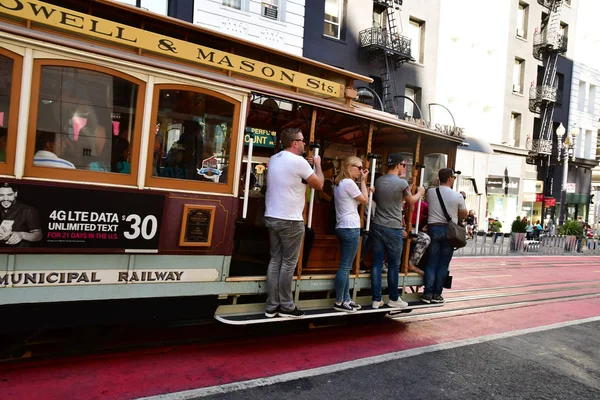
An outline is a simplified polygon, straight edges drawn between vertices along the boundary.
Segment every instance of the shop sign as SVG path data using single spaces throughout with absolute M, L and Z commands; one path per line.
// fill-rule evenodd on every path
M 552 207 L 556 206 L 556 199 L 554 198 L 545 197 L 544 200 L 544 207 Z
M 275 148 L 275 142 L 276 132 L 274 131 L 260 129 L 256 128 L 246 127 L 244 139 L 244 143 L 248 146 L 250 139 L 250 133 L 254 133 L 254 141 L 253 146 L 258 147 L 264 147 Z
M 517 195 L 519 194 L 519 184 L 520 178 L 513 177 L 509 177 L 508 183 L 505 183 L 505 177 L 501 176 L 489 176 L 486 180 L 486 184 L 487 194 L 505 194 L 505 186 L 509 187 L 508 188 L 508 194 Z
M 129 249 L 157 251 L 159 242 L 160 228 L 164 204 L 164 196 L 158 195 L 125 192 L 69 188 L 63 187 L 20 184 L 0 188 L 1 208 L 0 248 L 13 248 L 17 250 L 31 248 L 52 250 L 57 249 L 84 249 L 89 250 L 112 249 Z M 37 231 L 41 233 L 15 242 L 11 233 L 23 232 L 32 233 Z
M 523 182 L 523 192 L 528 193 L 543 193 L 544 182 L 542 181 L 538 181 L 534 180 L 524 179 Z
M 544 195 L 540 193 L 524 193 L 523 197 L 523 201 L 526 202 L 540 202 L 544 201 Z
M 566 186 L 566 193 L 576 193 L 576 183 L 567 183 Z
M 99 39 L 148 51 L 170 57 L 266 80 L 274 83 L 293 87 L 332 97 L 342 98 L 346 95 L 342 84 L 263 62 L 188 42 L 126 25 L 35 0 L 12 0 L 10 1 L 0 1 L 0 14 L 9 15 L 52 27 Z

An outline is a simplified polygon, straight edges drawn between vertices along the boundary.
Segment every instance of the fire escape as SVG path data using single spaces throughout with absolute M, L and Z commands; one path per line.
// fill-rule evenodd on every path
M 543 62 L 544 72 L 540 85 L 531 87 L 529 95 L 529 111 L 540 114 L 540 130 L 534 133 L 533 141 L 527 143 L 529 153 L 527 159 L 527 164 L 536 164 L 540 166 L 549 166 L 553 143 L 553 119 L 554 111 L 557 100 L 557 66 L 559 55 L 567 51 L 567 37 L 560 34 L 560 15 L 562 0 L 538 0 L 538 3 L 549 10 L 547 17 L 542 22 L 541 29 L 535 32 L 533 40 L 533 57 Z
M 373 0 L 374 7 L 380 7 L 385 10 L 387 23 L 385 28 L 381 27 L 372 27 L 359 32 L 359 41 L 360 51 L 370 59 L 377 59 L 379 63 L 379 67 L 382 86 L 382 98 L 386 112 L 398 115 L 399 111 L 395 103 L 396 89 L 394 79 L 394 71 L 407 61 L 412 60 L 410 45 L 412 40 L 399 34 L 397 29 L 395 17 L 395 11 L 397 6 L 402 4 L 402 1 L 396 0 Z

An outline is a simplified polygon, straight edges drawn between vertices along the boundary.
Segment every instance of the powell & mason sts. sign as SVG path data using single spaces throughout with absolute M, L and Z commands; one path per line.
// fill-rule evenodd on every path
M 119 44 L 133 47 L 211 67 L 222 69 L 284 85 L 297 88 L 332 97 L 344 98 L 344 85 L 335 82 L 237 55 L 136 28 L 35 0 L 0 0 L 0 13 L 21 18 L 41 24 Z

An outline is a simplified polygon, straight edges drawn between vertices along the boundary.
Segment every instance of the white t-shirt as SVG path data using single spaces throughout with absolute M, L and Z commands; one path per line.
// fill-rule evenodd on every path
M 447 211 L 453 222 L 458 223 L 458 211 L 466 209 L 466 207 L 464 199 L 460 193 L 447 186 L 439 186 L 440 193 Z M 427 193 L 428 213 L 427 224 L 447 224 L 447 220 L 442 209 L 437 195 L 436 188 L 431 187 Z
M 75 169 L 74 164 L 70 162 L 59 157 L 53 153 L 49 151 L 44 150 L 40 150 L 35 153 L 33 163 L 36 166 L 49 167 L 69 169 Z
M 362 194 L 356 183 L 352 180 L 347 178 L 342 180 L 338 185 L 334 187 L 334 196 L 336 215 L 336 229 L 345 228 L 360 228 L 360 217 L 357 209 L 359 202 L 355 199 Z
M 266 202 L 265 217 L 270 217 L 287 220 L 298 221 L 303 221 L 302 213 L 305 205 L 305 195 L 307 184 L 301 180 L 306 181 L 314 172 L 309 163 L 302 157 L 285 150 L 283 150 L 271 157 L 268 163 Z

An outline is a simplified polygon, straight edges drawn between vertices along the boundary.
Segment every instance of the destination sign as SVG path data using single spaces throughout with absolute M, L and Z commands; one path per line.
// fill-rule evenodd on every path
M 24 1 L 20 0 L 0 0 L 0 14 L 10 15 L 68 31 L 127 46 L 138 48 L 166 56 L 197 63 L 202 65 L 230 71 L 328 96 L 341 98 L 345 96 L 344 85 L 328 80 L 234 54 L 136 28 L 35 0 Z

